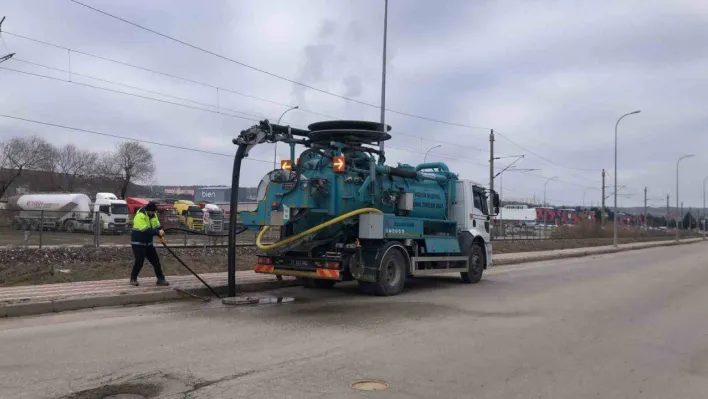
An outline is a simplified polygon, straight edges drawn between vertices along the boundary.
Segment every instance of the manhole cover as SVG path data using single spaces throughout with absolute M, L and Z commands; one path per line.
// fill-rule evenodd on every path
M 358 381 L 351 384 L 351 388 L 362 391 L 375 391 L 386 390 L 390 386 L 386 382 L 377 380 L 361 380 L 363 381 Z

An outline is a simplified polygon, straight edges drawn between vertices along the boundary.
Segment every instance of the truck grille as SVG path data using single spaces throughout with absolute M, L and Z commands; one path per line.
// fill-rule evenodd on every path
M 115 223 L 125 223 L 126 221 L 126 219 L 115 219 Z

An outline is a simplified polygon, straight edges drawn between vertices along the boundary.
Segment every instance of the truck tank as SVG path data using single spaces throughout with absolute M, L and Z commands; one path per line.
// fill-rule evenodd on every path
M 415 166 L 400 164 L 394 167 L 383 165 L 383 157 L 376 158 L 377 150 L 364 145 L 388 139 L 390 135 L 377 130 L 380 125 L 375 123 L 354 121 L 329 121 L 311 124 L 307 134 L 310 147 L 301 153 L 291 170 L 275 170 L 266 175 L 260 183 L 258 190 L 258 208 L 252 212 L 239 212 L 243 224 L 255 230 L 264 225 L 277 226 L 290 224 L 291 233 L 301 231 L 348 212 L 367 207 L 380 209 L 383 213 L 426 220 L 449 220 L 451 204 L 455 201 L 455 183 L 457 176 L 449 171 L 446 165 L 441 163 L 431 163 Z M 329 236 L 338 234 L 351 235 L 345 224 L 331 227 L 322 235 Z
M 30 194 L 24 195 L 17 198 L 12 205 L 14 205 L 23 210 L 28 210 L 37 211 L 42 210 L 50 212 L 65 212 L 69 211 L 78 212 L 84 212 L 88 214 L 91 210 L 90 206 L 91 202 L 90 198 L 84 194 Z

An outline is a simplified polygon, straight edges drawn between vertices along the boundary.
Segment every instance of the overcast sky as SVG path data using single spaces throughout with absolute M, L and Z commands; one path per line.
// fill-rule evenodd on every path
M 540 169 L 529 173 L 511 172 L 503 174 L 504 197 L 542 199 L 545 178 L 559 176 L 546 187 L 550 203 L 582 203 L 599 202 L 601 181 L 601 168 L 613 173 L 614 124 L 621 114 L 641 108 L 641 114 L 624 118 L 619 127 L 619 185 L 626 185 L 620 206 L 643 204 L 643 187 L 648 185 L 650 204 L 664 205 L 667 192 L 675 204 L 676 159 L 689 152 L 697 155 L 681 162 L 680 200 L 687 206 L 702 206 L 702 181 L 708 174 L 708 133 L 708 1 L 539 1 L 389 0 L 387 108 L 481 128 L 454 127 L 388 112 L 393 138 L 387 145 L 388 162 L 420 163 L 426 150 L 437 145 L 427 159 L 444 161 L 462 177 L 488 183 L 489 127 L 498 131 L 495 151 L 499 157 L 526 154 L 517 167 Z M 21 39 L 6 33 L 1 36 L 16 58 L 191 100 L 187 102 L 10 60 L 0 66 L 218 111 L 217 104 L 228 115 L 202 111 L 0 69 L 0 113 L 107 133 L 229 154 L 236 151 L 230 140 L 261 117 L 276 120 L 289 104 L 336 118 L 378 120 L 380 110 L 314 91 L 191 49 L 65 0 L 1 0 L 0 15 L 8 16 L 1 29 L 77 50 L 130 63 L 271 101 L 264 101 L 147 72 Z M 380 103 L 383 0 L 212 0 L 205 2 L 154 0 L 81 0 L 94 7 L 269 72 L 368 103 Z M 158 184 L 230 184 L 231 158 L 150 145 L 156 159 Z M 109 151 L 119 140 L 0 117 L 0 139 L 36 132 L 59 146 L 70 142 L 95 151 Z M 272 166 L 269 162 L 246 161 L 242 183 L 254 186 Z M 329 117 L 297 110 L 288 113 L 282 121 L 300 127 Z M 253 159 L 273 161 L 273 144 L 264 144 L 250 152 Z M 288 156 L 284 145 L 279 146 L 279 156 Z M 0 40 L 0 54 L 7 51 Z M 498 160 L 507 165 L 512 158 Z

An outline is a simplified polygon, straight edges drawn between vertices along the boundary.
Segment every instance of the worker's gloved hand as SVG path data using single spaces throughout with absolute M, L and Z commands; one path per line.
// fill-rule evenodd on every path
M 164 238 L 165 234 L 165 231 L 161 229 L 160 229 L 158 233 L 158 234 L 160 238 Z

